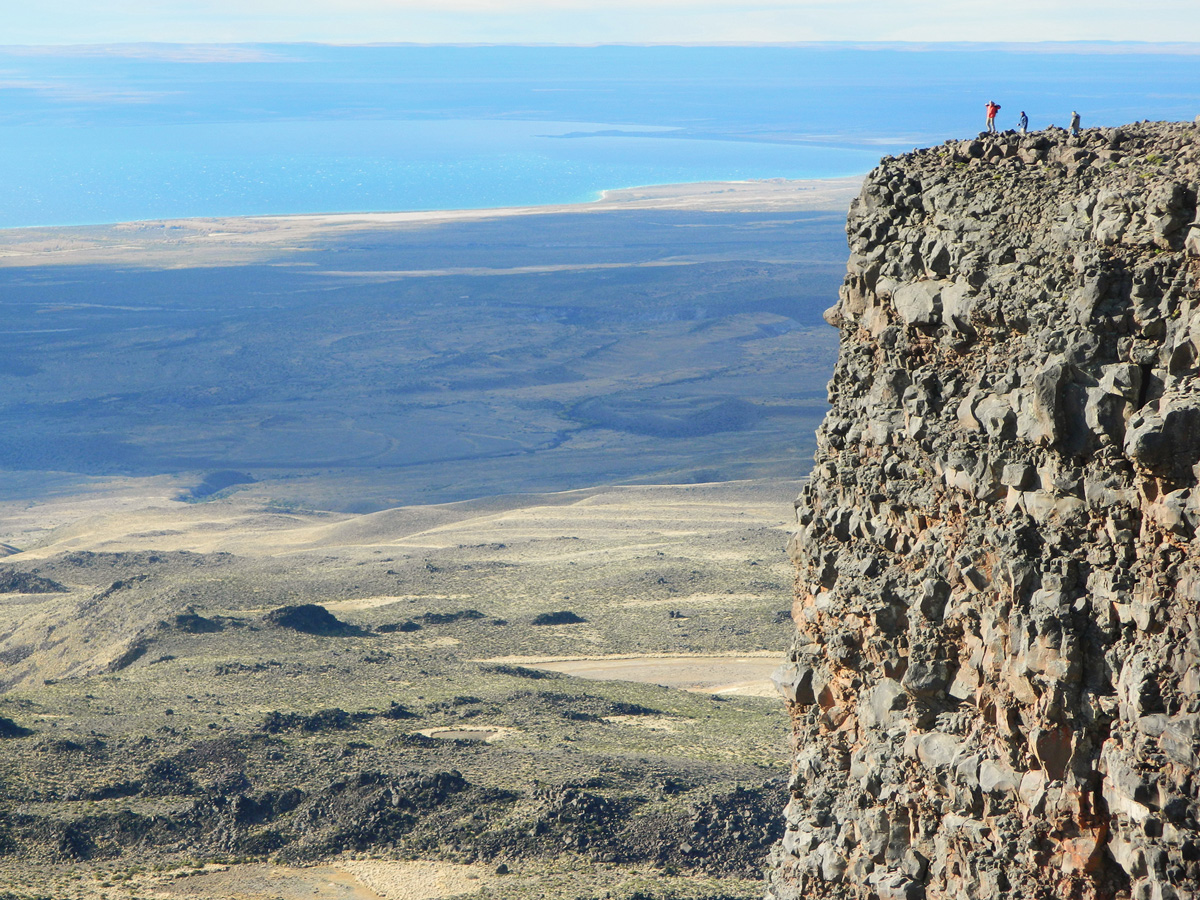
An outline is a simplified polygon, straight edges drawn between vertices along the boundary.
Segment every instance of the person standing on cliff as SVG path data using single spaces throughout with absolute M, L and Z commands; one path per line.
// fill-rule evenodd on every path
M 986 129 L 988 133 L 996 134 L 995 117 L 1001 107 L 993 101 L 989 100 L 986 106 Z
M 1023 135 L 1027 133 L 1028 119 L 1025 111 L 1021 111 L 1018 122 L 1019 133 Z
M 1072 111 L 1070 122 L 1070 131 L 1073 136 L 1078 136 L 1080 133 L 1080 114 L 1076 111 Z

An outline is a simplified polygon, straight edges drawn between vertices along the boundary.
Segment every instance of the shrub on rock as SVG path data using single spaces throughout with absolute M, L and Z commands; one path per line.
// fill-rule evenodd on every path
M 332 636 L 356 635 L 363 632 L 356 626 L 345 623 L 338 619 L 321 606 L 314 603 L 280 607 L 267 614 L 266 621 L 270 624 L 310 634 Z
M 533 619 L 532 624 L 537 626 L 573 624 L 585 623 L 587 620 L 571 611 L 566 610 L 554 612 L 544 613 L 538 615 Z

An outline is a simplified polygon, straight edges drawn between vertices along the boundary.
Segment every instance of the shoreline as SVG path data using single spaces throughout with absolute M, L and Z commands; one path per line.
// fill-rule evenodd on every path
M 153 220 L 97 225 L 29 227 L 0 229 L 0 269 L 54 265 L 130 265 L 156 268 L 197 267 L 264 262 L 307 249 L 312 242 L 342 233 L 394 229 L 413 229 L 493 219 L 544 215 L 657 210 L 740 213 L 767 212 L 842 212 L 858 192 L 865 175 L 840 178 L 797 180 L 779 179 L 656 185 L 604 190 L 598 200 L 583 203 L 474 209 L 211 217 Z

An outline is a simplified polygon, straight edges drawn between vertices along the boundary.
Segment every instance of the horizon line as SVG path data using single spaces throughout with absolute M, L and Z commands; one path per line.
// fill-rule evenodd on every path
M 614 41 L 578 42 L 502 41 L 492 42 L 470 41 L 360 41 L 260 40 L 217 42 L 213 41 L 134 41 L 39 43 L 0 43 L 0 52 L 28 50 L 67 50 L 114 51 L 141 48 L 311 47 L 354 48 L 562 48 L 594 49 L 608 47 L 683 48 L 759 48 L 895 50 L 909 51 L 961 49 L 977 50 L 984 48 L 1015 52 L 1041 52 L 1078 49 L 1114 52 L 1200 52 L 1200 41 L 1088 40 L 1002 41 L 948 40 L 944 41 L 846 40 L 772 41 Z

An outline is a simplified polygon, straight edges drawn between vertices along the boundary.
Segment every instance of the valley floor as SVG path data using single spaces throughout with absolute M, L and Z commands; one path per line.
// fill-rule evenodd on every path
M 120 479 L 177 478 L 177 491 L 199 500 L 229 489 L 281 505 L 358 512 L 517 493 L 540 493 L 615 484 L 697 483 L 801 476 L 812 453 L 836 349 L 836 333 L 821 320 L 845 271 L 844 209 L 858 182 L 756 182 L 633 189 L 578 207 L 135 223 L 99 227 L 0 231 L 0 306 L 9 340 L 0 369 L 0 542 L 25 548 L 48 521 L 31 520 L 32 534 L 11 529 L 24 504 Z

